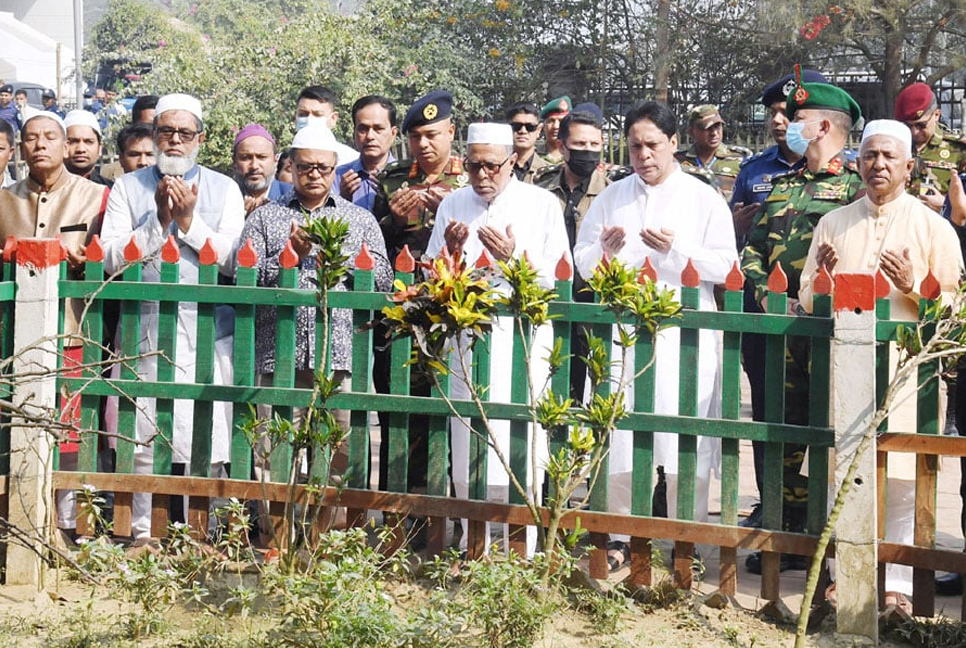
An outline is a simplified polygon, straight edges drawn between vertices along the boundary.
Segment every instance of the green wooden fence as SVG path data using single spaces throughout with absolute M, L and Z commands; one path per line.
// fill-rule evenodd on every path
M 786 316 L 785 286 L 780 275 L 772 276 L 767 314 L 742 314 L 742 276 L 736 267 L 728 278 L 722 312 L 697 311 L 698 286 L 682 288 L 680 410 L 677 416 L 653 413 L 655 375 L 667 380 L 658 364 L 634 383 L 635 409 L 617 425 L 634 431 L 632 516 L 607 514 L 607 477 L 598 481 L 587 511 L 575 511 L 564 526 L 579 525 L 590 531 L 593 544 L 603 548 L 608 531 L 632 535 L 632 581 L 643 584 L 651 583 L 649 539 L 672 539 L 676 544 L 675 580 L 682 586 L 691 585 L 690 554 L 695 542 L 721 547 L 721 589 L 729 593 L 736 591 L 738 547 L 765 550 L 762 596 L 778 598 L 778 552 L 810 554 L 826 516 L 830 450 L 835 443 L 829 420 L 830 349 L 833 330 L 830 295 L 816 295 L 814 317 Z M 156 381 L 139 381 L 130 366 L 114 381 L 100 376 L 101 346 L 91 341 L 84 347 L 84 361 L 90 365 L 81 377 L 58 377 L 61 388 L 82 394 L 82 428 L 98 430 L 100 397 L 120 395 L 116 474 L 96 475 L 97 436 L 83 435 L 77 473 L 57 473 L 56 486 L 74 488 L 86 482 L 117 493 L 121 517 L 115 519 L 116 531 L 123 534 L 131 492 L 158 492 L 153 533 L 164 534 L 165 495 L 190 494 L 193 523 L 204 522 L 209 496 L 286 499 L 284 487 L 266 487 L 251 481 L 252 447 L 238 425 L 255 403 L 272 405 L 283 417 L 308 404 L 312 391 L 295 388 L 295 310 L 318 303 L 315 292 L 297 289 L 297 268 L 282 268 L 279 288 L 257 287 L 254 255 L 243 254 L 235 285 L 219 285 L 214 259 L 203 254 L 198 285 L 179 285 L 177 248 L 169 244 L 162 254 L 160 283 L 142 282 L 137 250 L 131 249 L 130 265 L 118 279 L 104 284 L 98 243 L 88 248 L 87 279 L 59 282 L 60 297 L 89 300 L 84 332 L 90 340 L 102 339 L 105 301 L 120 301 L 119 354 L 134 357 L 139 351 L 141 301 L 159 303 L 158 346 L 162 356 Z M 359 262 L 352 291 L 329 294 L 330 307 L 353 309 L 352 389 L 331 398 L 330 407 L 351 410 L 347 488 L 324 490 L 325 503 L 339 503 L 356 512 L 372 509 L 400 515 L 417 514 L 441 522 L 448 517 L 469 517 L 475 530 L 486 519 L 524 525 L 530 520 L 517 495 L 506 505 L 480 501 L 486 490 L 486 445 L 477 438 L 471 445 L 470 501 L 460 502 L 448 497 L 449 407 L 436 393 L 428 397 L 409 396 L 408 340 L 393 344 L 390 394 L 374 394 L 371 389 L 372 331 L 362 326 L 388 302 L 385 294 L 373 292 L 372 271 Z M 679 511 L 693 511 L 697 436 L 720 437 L 722 444 L 721 516 L 719 525 L 652 517 L 653 431 L 672 431 L 679 434 Z M 782 446 L 787 442 L 809 446 L 808 534 L 781 533 Z M 764 530 L 738 528 L 739 444 L 743 439 L 765 442 Z M 812 346 L 809 426 L 784 424 L 785 343 L 790 336 L 810 338 Z M 752 333 L 767 335 L 765 422 L 740 421 L 741 335 Z M 722 416 L 713 420 L 696 418 L 698 339 L 701 328 L 722 331 Z M 254 386 L 255 309 L 260 305 L 278 308 L 275 385 Z M 514 387 L 512 403 L 485 403 L 487 417 L 511 420 L 511 465 L 521 483 L 526 483 L 526 422 L 530 420 L 525 391 Z M 193 383 L 173 383 L 178 303 L 198 303 L 197 368 Z M 156 397 L 159 440 L 155 442 L 154 476 L 134 476 L 135 397 Z M 555 334 L 569 354 L 571 322 L 586 322 L 607 340 L 614 318 L 602 306 L 560 298 L 552 304 Z M 429 476 L 425 495 L 407 492 L 408 417 L 412 412 L 429 415 Z M 212 406 L 219 401 L 234 403 L 230 480 L 209 479 Z M 192 458 L 187 477 L 171 477 L 170 440 L 174 399 L 195 400 Z M 213 385 L 214 308 L 229 303 L 235 310 L 233 385 Z M 390 412 L 388 494 L 371 489 L 369 412 Z M 8 255 L 0 288 L 1 343 L 9 355 L 14 271 Z M 938 390 L 923 384 L 920 429 L 938 432 Z M 894 337 L 897 324 L 888 320 L 887 301 L 879 300 L 878 338 L 884 342 Z M 477 377 L 490 376 L 485 342 L 473 357 Z M 395 276 L 407 284 L 413 280 L 413 260 L 401 255 Z M 652 342 L 642 339 L 635 349 L 638 368 L 653 357 Z M 294 465 L 291 448 L 284 445 L 273 450 L 272 464 Z M 567 363 L 551 382 L 558 394 L 570 389 Z M 591 574 L 605 576 L 606 554 L 600 550 L 591 557 Z M 457 413 L 470 417 L 479 416 L 472 402 L 455 402 Z M 441 549 L 443 524 L 434 524 L 430 548 Z M 558 295 L 572 295 L 570 280 L 558 279 Z M 0 439 L 0 463 L 10 448 L 6 431 Z M 906 559 L 928 567 L 932 558 L 915 555 Z M 952 552 L 942 552 L 952 565 L 960 566 Z M 272 471 L 272 478 L 284 483 L 289 476 Z M 522 367 L 522 353 L 514 353 L 514 363 Z M 324 467 L 313 466 L 313 473 L 325 474 Z M 887 362 L 877 370 L 887 377 Z

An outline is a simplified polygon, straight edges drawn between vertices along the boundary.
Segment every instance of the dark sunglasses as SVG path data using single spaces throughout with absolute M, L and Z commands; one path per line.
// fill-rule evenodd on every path
M 524 129 L 528 132 L 531 133 L 535 132 L 540 125 L 539 123 L 529 123 L 513 122 L 510 124 L 514 132 Z

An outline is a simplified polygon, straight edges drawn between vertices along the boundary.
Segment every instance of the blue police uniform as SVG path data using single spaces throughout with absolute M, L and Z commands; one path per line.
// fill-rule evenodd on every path
M 760 153 L 748 158 L 742 163 L 741 168 L 735 182 L 732 197 L 730 203 L 733 208 L 737 203 L 750 204 L 763 202 L 771 192 L 774 179 L 795 173 L 805 165 L 804 157 L 794 164 L 789 163 L 781 154 L 778 145 L 773 145 Z

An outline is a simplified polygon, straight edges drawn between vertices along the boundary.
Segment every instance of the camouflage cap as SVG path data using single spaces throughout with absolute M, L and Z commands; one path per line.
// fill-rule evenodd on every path
M 896 120 L 905 122 L 916 121 L 922 118 L 935 104 L 935 96 L 931 87 L 924 83 L 918 82 L 910 85 L 900 92 L 896 101 L 894 115 Z
M 416 100 L 407 111 L 402 124 L 402 133 L 406 133 L 412 128 L 437 122 L 450 117 L 452 113 L 453 95 L 447 91 L 443 90 L 435 90 Z
M 802 75 L 800 66 L 796 64 L 796 85 L 788 94 L 786 100 L 786 113 L 789 120 L 793 120 L 798 109 L 815 109 L 836 110 L 849 114 L 853 123 L 857 123 L 862 117 L 861 110 L 857 102 L 844 90 L 836 86 L 825 83 L 811 83 L 802 81 Z
M 572 103 L 570 97 L 565 95 L 554 99 L 544 105 L 540 112 L 540 119 L 543 120 L 552 115 L 563 117 L 571 111 Z
M 701 130 L 705 130 L 718 123 L 724 123 L 723 119 L 720 115 L 718 107 L 710 104 L 695 106 L 689 111 L 688 118 L 688 122 L 689 128 L 697 126 Z

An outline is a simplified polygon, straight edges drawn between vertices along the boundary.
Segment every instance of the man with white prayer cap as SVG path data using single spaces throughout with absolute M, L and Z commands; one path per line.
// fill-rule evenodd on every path
M 939 283 L 944 299 L 950 298 L 957 289 L 963 261 L 958 239 L 950 223 L 906 191 L 906 184 L 914 164 L 911 134 L 906 124 L 893 120 L 873 120 L 865 126 L 859 152 L 859 171 L 866 187 L 864 198 L 830 212 L 817 223 L 801 277 L 800 302 L 806 310 L 811 311 L 815 278 L 820 267 L 825 266 L 830 273 L 875 274 L 879 268 L 888 280 L 892 319 L 914 322 L 918 320 L 919 290 L 923 280 L 930 271 Z M 888 465 L 886 541 L 912 545 L 915 505 L 915 454 L 889 453 Z M 912 381 L 898 392 L 888 423 L 890 431 L 916 432 L 916 383 Z M 912 567 L 889 564 L 886 571 L 886 603 L 911 611 Z M 890 361 L 894 372 L 899 349 L 893 348 Z
M 299 289 L 316 290 L 317 247 L 313 246 L 302 227 L 311 219 L 341 220 L 348 224 L 348 235 L 342 243 L 342 252 L 346 257 L 347 277 L 334 288 L 339 291 L 345 291 L 355 269 L 355 260 L 365 243 L 374 262 L 373 271 L 375 290 L 385 292 L 392 288 L 393 276 L 381 228 L 370 212 L 341 197 L 338 190 L 332 191 L 339 146 L 331 130 L 322 123 L 312 122 L 297 131 L 290 147 L 294 180 L 290 189 L 277 200 L 255 208 L 248 217 L 239 240 L 240 245 L 250 240 L 257 256 L 257 282 L 259 286 L 278 287 L 280 274 L 280 255 L 289 242 L 299 258 Z M 315 357 L 316 343 L 316 307 L 299 307 L 296 314 L 295 388 L 312 389 L 320 359 Z M 255 370 L 257 385 L 273 386 L 276 367 L 275 353 L 277 312 L 275 307 L 265 306 L 256 308 L 255 335 Z M 334 378 L 348 390 L 352 366 L 352 311 L 345 309 L 333 309 L 331 333 L 329 340 Z M 256 469 L 260 478 L 269 479 L 262 471 L 269 470 L 275 481 L 284 480 L 289 473 L 290 466 L 270 466 L 270 452 L 256 452 Z M 341 474 L 348 463 L 344 445 L 332 459 L 331 474 Z M 334 414 L 338 424 L 348 433 L 349 410 L 335 410 Z M 270 532 L 268 517 L 261 515 L 259 525 L 263 535 Z M 258 406 L 258 418 L 270 418 L 270 406 Z
M 172 236 L 180 251 L 179 284 L 198 283 L 201 250 L 209 241 L 215 251 L 218 270 L 226 276 L 231 276 L 233 251 L 244 224 L 245 209 L 242 195 L 233 179 L 195 163 L 205 136 L 201 102 L 188 94 L 170 94 L 159 98 L 154 126 L 155 164 L 118 177 L 110 194 L 102 228 L 106 272 L 113 273 L 128 265 L 123 252 L 133 237 L 142 253 L 142 282 L 160 281 L 161 246 Z M 194 476 L 218 476 L 229 459 L 229 441 L 231 426 L 231 407 L 226 403 L 215 403 L 210 463 L 199 457 L 191 461 L 194 401 L 175 400 L 173 430 L 157 429 L 154 399 L 138 398 L 136 438 L 145 444 L 134 447 L 134 473 L 153 472 L 153 440 L 159 432 L 172 447 L 173 474 L 182 474 L 190 463 Z M 190 302 L 179 303 L 176 347 L 175 382 L 195 383 L 197 305 Z M 231 384 L 232 316 L 230 307 L 222 306 L 216 310 L 217 339 L 215 353 L 214 384 Z M 141 352 L 157 350 L 158 303 L 143 302 L 141 308 Z M 131 530 L 137 542 L 150 538 L 150 494 L 134 495 Z M 138 373 L 144 379 L 153 380 L 157 372 L 157 356 L 149 356 L 138 362 Z M 117 398 L 109 400 L 106 422 L 109 429 L 117 424 Z
M 67 135 L 67 147 L 65 163 L 67 170 L 71 173 L 88 179 L 95 183 L 109 187 L 113 185 L 113 181 L 105 178 L 99 172 L 98 164 L 101 154 L 102 134 L 100 126 L 95 115 L 87 110 L 77 109 L 68 112 L 64 119 Z
M 467 264 L 474 264 L 485 250 L 494 261 L 508 261 L 525 253 L 539 274 L 539 283 L 546 288 L 553 287 L 555 266 L 562 257 L 570 259 L 569 243 L 559 201 L 547 190 L 520 181 L 512 174 L 517 155 L 513 149 L 513 135 L 509 124 L 477 123 L 469 126 L 464 168 L 469 176 L 470 186 L 459 189 L 444 198 L 440 204 L 426 254 L 431 257 L 437 257 L 446 246 L 451 254 L 460 253 Z M 488 400 L 509 402 L 511 366 L 514 324 L 512 318 L 500 317 L 494 322 L 490 346 L 491 372 Z M 452 474 L 457 497 L 464 499 L 469 495 L 469 441 L 471 432 L 465 420 L 454 417 L 451 428 Z M 532 386 L 544 386 L 548 370 L 545 357 L 553 342 L 551 326 L 543 326 L 536 331 L 531 350 Z M 507 501 L 509 485 L 507 471 L 491 448 L 487 464 L 488 500 Z M 461 366 L 470 367 L 473 361 L 467 356 L 465 365 L 454 356 L 451 365 L 454 375 L 450 382 L 451 397 L 468 398 Z M 491 438 L 509 457 L 509 421 L 490 420 Z M 546 449 L 543 429 L 531 427 L 530 434 L 539 434 L 537 446 L 542 455 L 536 465 L 544 466 Z M 516 476 L 533 493 L 533 483 L 542 484 L 543 472 L 541 467 L 538 475 Z M 535 529 L 529 527 L 527 535 L 527 552 L 531 555 L 535 547 Z M 497 274 L 493 287 L 507 293 L 508 284 Z M 465 550 L 468 534 L 464 533 L 461 542 Z M 460 352 L 470 355 L 465 348 Z

